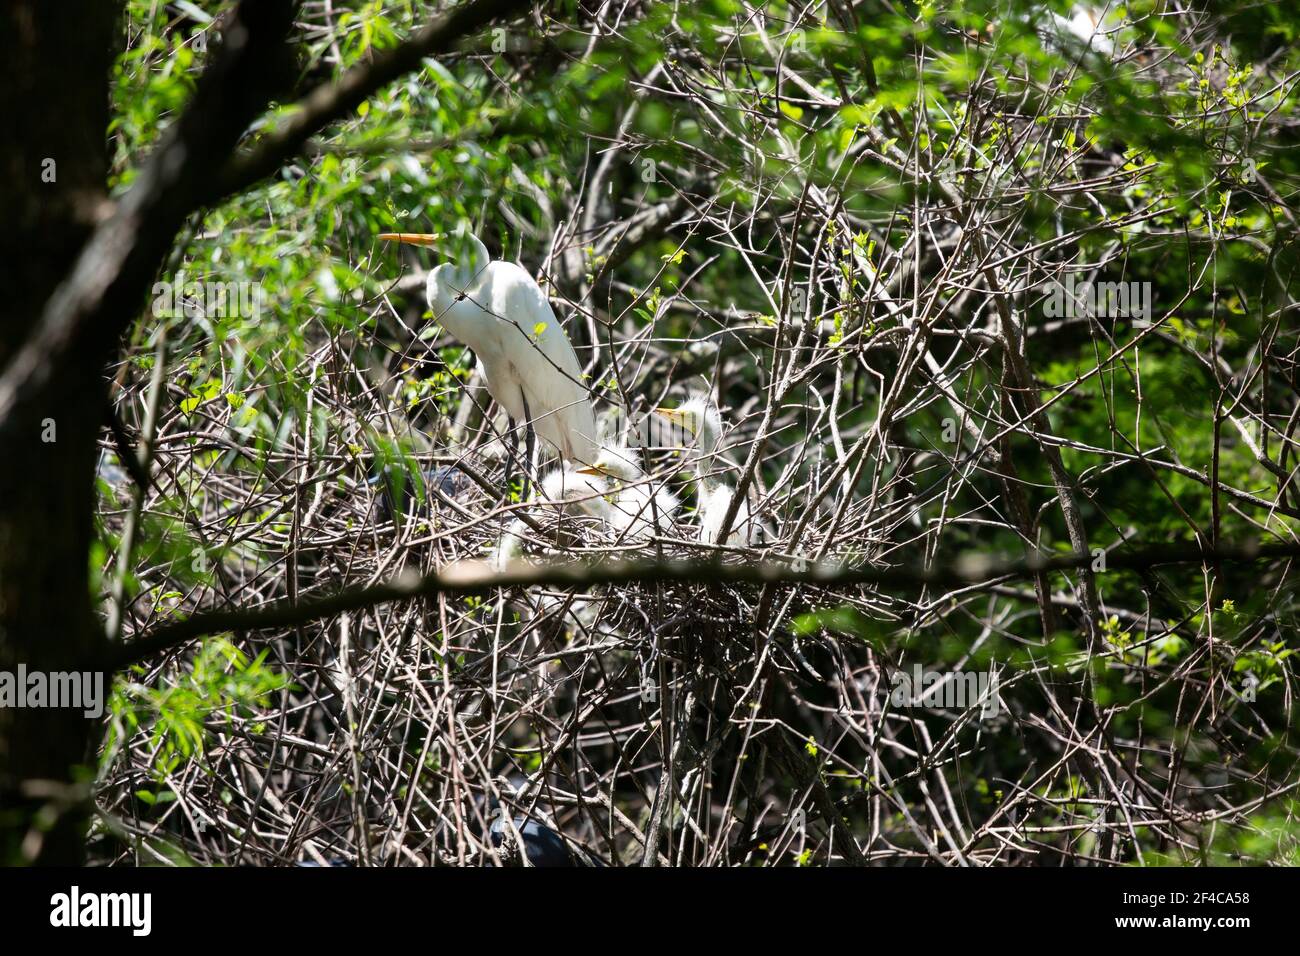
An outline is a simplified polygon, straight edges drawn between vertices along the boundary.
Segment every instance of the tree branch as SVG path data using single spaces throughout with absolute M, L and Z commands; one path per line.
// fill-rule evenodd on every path
M 310 136 L 327 125 L 350 114 L 371 95 L 387 84 L 419 68 L 422 59 L 449 50 L 462 39 L 492 21 L 515 13 L 528 5 L 524 0 L 479 0 L 475 3 L 463 4 L 438 17 L 422 30 L 398 46 L 379 53 L 371 60 L 348 70 L 337 83 L 319 85 L 298 102 L 298 109 L 248 152 L 232 157 L 215 180 L 209 202 L 246 188 L 274 172 L 287 160 L 302 150 Z
M 71 354 L 105 355 L 138 312 L 140 303 L 184 220 L 197 206 L 214 172 L 273 94 L 288 80 L 291 61 L 285 40 L 292 23 L 295 5 L 289 0 L 244 0 L 231 17 L 220 46 L 184 114 L 164 136 L 111 216 L 96 228 L 25 341 L 0 376 L 0 422 L 38 396 L 56 368 Z
M 115 211 L 93 234 L 29 337 L 0 376 L 0 421 L 40 392 L 55 367 L 72 351 L 106 352 L 138 313 L 141 300 L 187 215 L 267 176 L 303 147 L 310 134 L 349 113 L 377 89 L 419 66 L 422 57 L 445 50 L 495 17 L 525 6 L 524 0 L 485 0 L 460 6 L 440 17 L 410 40 L 347 72 L 337 84 L 318 86 L 301 101 L 299 109 L 248 153 L 232 156 L 241 136 L 273 96 L 287 84 L 291 65 L 286 39 L 296 6 L 291 0 L 244 0 L 230 19 L 219 49 L 183 116 L 162 140 Z
M 826 588 L 856 585 L 905 586 L 935 585 L 962 586 L 999 583 L 1007 579 L 1090 567 L 1099 558 L 1092 554 L 1039 555 L 1010 561 L 972 554 L 928 565 L 884 567 L 821 562 L 796 570 L 791 564 L 769 561 L 727 565 L 717 561 L 643 560 L 596 562 L 575 560 L 544 562 L 514 561 L 498 572 L 489 561 L 462 559 L 426 575 L 402 575 L 382 584 L 349 589 L 295 603 L 283 600 L 260 608 L 202 611 L 184 620 L 166 624 L 112 650 L 105 667 L 114 671 L 205 634 L 290 627 L 345 612 L 405 599 L 482 593 L 500 587 L 583 587 L 640 583 L 668 583 L 722 585 L 767 584 L 808 585 Z M 1140 570 L 1162 565 L 1300 558 L 1300 542 L 1245 543 L 1208 549 L 1191 542 L 1106 553 L 1106 570 Z

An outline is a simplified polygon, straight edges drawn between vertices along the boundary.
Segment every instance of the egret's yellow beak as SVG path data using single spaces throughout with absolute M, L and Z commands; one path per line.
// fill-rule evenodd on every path
M 576 473 L 590 476 L 603 477 L 609 477 L 609 473 L 594 465 L 576 469 Z
M 377 237 L 381 240 L 421 246 L 431 246 L 445 237 L 445 234 L 393 233 L 382 233 Z

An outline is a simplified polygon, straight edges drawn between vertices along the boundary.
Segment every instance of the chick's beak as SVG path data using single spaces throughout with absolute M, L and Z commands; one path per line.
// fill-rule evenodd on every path
M 689 433 L 694 434 L 694 430 L 680 408 L 655 408 L 655 414 L 680 427 Z
M 432 246 L 444 237 L 444 234 L 396 233 L 380 233 L 378 239 L 386 241 L 395 241 L 401 243 L 422 246 Z
M 588 466 L 586 467 L 576 469 L 576 473 L 590 476 L 603 477 L 608 477 L 607 473 L 603 470 L 595 466 Z

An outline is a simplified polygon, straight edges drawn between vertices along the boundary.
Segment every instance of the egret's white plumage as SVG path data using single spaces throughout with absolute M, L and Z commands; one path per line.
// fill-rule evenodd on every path
M 578 470 L 579 474 L 592 478 L 603 477 L 609 484 L 606 500 L 608 508 L 601 516 L 621 535 L 633 539 L 643 539 L 653 536 L 657 522 L 661 528 L 671 523 L 679 507 L 679 501 L 662 483 L 649 479 L 637 461 L 635 451 L 623 446 L 607 446 L 602 448 L 593 466 Z
M 697 513 L 699 524 L 699 539 L 706 543 L 719 543 L 721 527 L 735 494 L 735 488 L 719 474 L 727 466 L 720 454 L 722 439 L 722 419 L 716 404 L 706 396 L 695 396 L 676 409 L 657 409 L 657 414 L 679 426 L 694 438 L 695 450 L 693 465 L 696 477 Z M 756 543 L 762 530 L 747 501 L 742 500 L 724 543 L 728 545 L 743 545 Z
M 539 500 L 535 502 L 538 516 L 588 516 L 606 524 L 614 524 L 611 518 L 612 506 L 601 478 L 575 469 L 558 468 L 547 473 L 539 483 Z M 495 553 L 495 563 L 498 570 L 523 553 L 524 535 L 528 524 L 521 518 L 515 518 L 502 536 Z
M 437 234 L 388 233 L 379 238 L 423 246 L 445 245 L 455 259 L 431 270 L 426 281 L 426 300 L 436 320 L 452 335 L 476 353 L 490 394 L 514 421 L 530 422 L 537 434 L 553 446 L 563 459 L 592 465 L 598 455 L 595 416 L 577 356 L 539 285 L 525 269 L 514 263 L 491 260 L 485 246 L 470 233 L 448 238 Z
M 544 476 L 540 484 L 541 506 L 561 514 L 570 515 L 581 514 L 609 522 L 611 506 L 600 479 L 580 469 L 556 469 Z

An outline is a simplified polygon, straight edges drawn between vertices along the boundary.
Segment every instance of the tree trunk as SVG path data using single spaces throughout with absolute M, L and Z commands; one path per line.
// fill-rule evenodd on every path
M 5 264 L 0 310 L 0 369 L 4 368 L 39 320 L 45 304 L 107 206 L 109 78 L 121 5 L 100 0 L 9 0 L 0 9 L 0 114 L 6 118 L 8 135 L 0 139 L 0 261 Z M 45 387 L 0 420 L 0 671 L 85 671 L 93 668 L 104 649 L 103 631 L 89 593 L 88 558 L 93 529 L 96 439 L 104 408 L 103 354 L 82 354 L 58 368 Z M 85 718 L 80 709 L 0 707 L 0 862 L 78 863 L 82 857 L 99 721 Z

